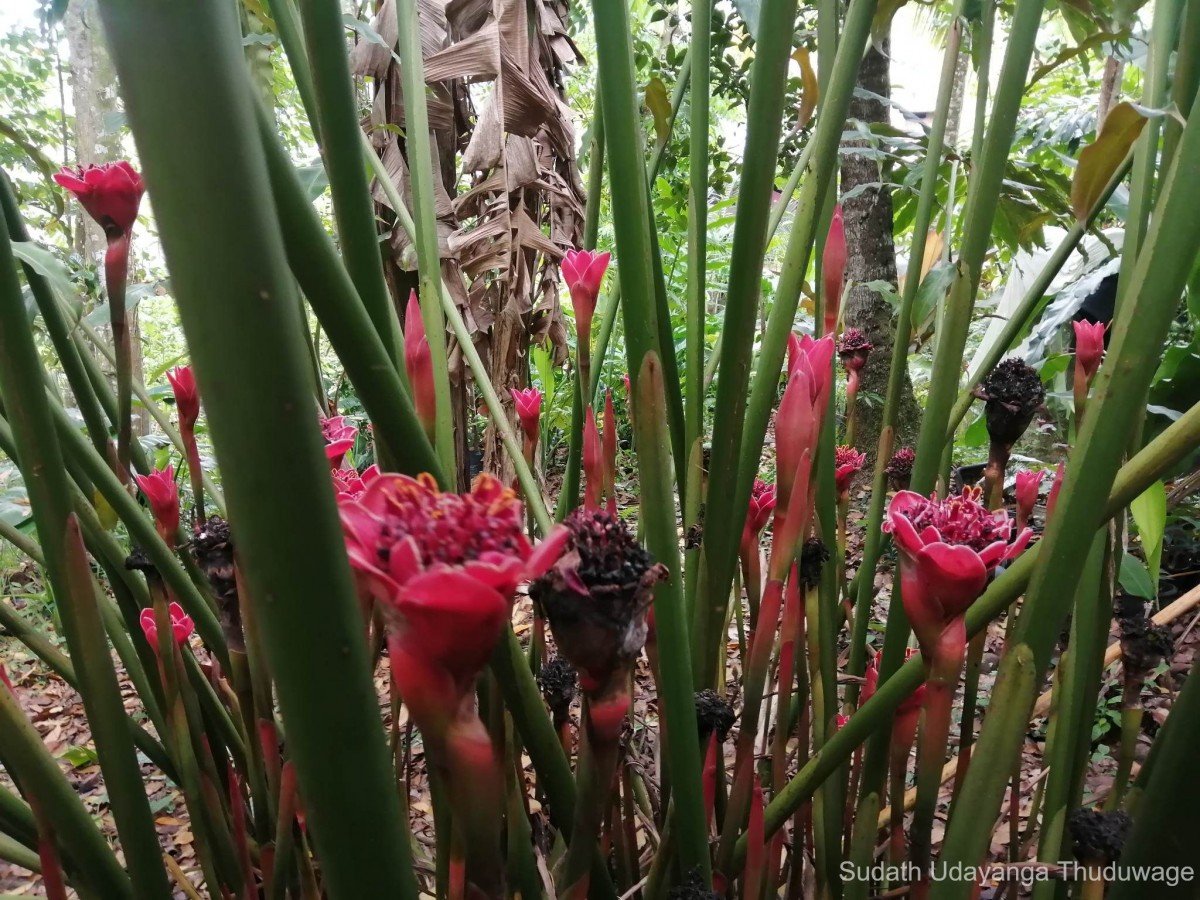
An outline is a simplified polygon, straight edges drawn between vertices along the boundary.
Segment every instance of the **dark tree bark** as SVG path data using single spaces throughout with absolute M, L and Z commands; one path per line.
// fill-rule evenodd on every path
M 893 228 L 893 203 L 890 191 L 869 188 L 842 203 L 848 253 L 846 278 L 853 286 L 846 301 L 845 325 L 861 329 L 874 346 L 862 375 L 857 408 L 855 442 L 872 463 L 876 455 L 895 333 L 894 313 L 891 304 L 876 291 L 862 285 L 872 281 L 886 281 L 896 286 L 897 275 Z M 885 98 L 891 94 L 886 41 L 882 52 L 870 47 L 860 66 L 857 87 Z M 841 169 L 841 189 L 843 196 L 862 184 L 883 182 L 877 160 L 864 154 L 844 153 Z M 913 396 L 911 381 L 905 372 L 894 447 L 913 446 L 919 429 L 921 412 Z M 888 106 L 875 98 L 856 95 L 850 104 L 849 117 L 867 123 L 888 122 Z M 919 277 L 919 267 L 911 271 L 911 277 Z M 865 146 L 860 141 L 847 146 Z

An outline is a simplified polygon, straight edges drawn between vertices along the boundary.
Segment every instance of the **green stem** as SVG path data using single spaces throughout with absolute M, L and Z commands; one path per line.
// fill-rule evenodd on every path
M 313 416 L 299 320 L 257 125 L 234 16 L 224 4 L 164 7 L 150 0 L 102 0 L 101 10 L 134 137 L 137 141 L 194 363 L 237 534 L 240 566 L 259 616 L 280 705 L 327 891 L 334 897 L 416 897 L 409 843 L 379 723 L 355 589 L 348 564 L 322 442 Z M 344 62 L 340 18 L 328 38 Z M 261 442 L 263 433 L 289 451 L 280 457 Z M 362 164 L 356 146 L 342 173 Z M 245 403 L 246 384 L 256 385 L 256 402 Z

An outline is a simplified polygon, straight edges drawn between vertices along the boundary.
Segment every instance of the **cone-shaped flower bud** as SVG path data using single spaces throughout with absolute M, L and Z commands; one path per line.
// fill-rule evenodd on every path
M 520 423 L 525 436 L 526 444 L 529 448 L 537 445 L 539 434 L 540 414 L 543 395 L 538 389 L 532 387 L 525 389 L 510 389 Z
M 436 427 L 436 395 L 431 351 L 416 292 L 410 291 L 405 316 L 405 366 L 412 391 L 415 411 L 418 419 L 432 440 Z
M 148 475 L 136 475 L 136 481 L 145 496 L 153 514 L 158 534 L 168 546 L 174 547 L 176 534 L 180 526 L 180 506 L 178 488 L 175 482 L 175 474 L 173 466 L 169 465 L 164 469 L 155 469 Z
M 190 431 L 194 426 L 200 411 L 200 401 L 194 373 L 191 366 L 180 366 L 172 369 L 166 373 L 173 390 L 176 407 L 178 413 L 181 429 Z
M 617 675 L 628 670 L 640 652 L 647 635 L 646 615 L 655 585 L 667 575 L 665 567 L 656 564 L 619 519 L 604 510 L 575 510 L 565 522 L 569 537 L 563 554 L 546 573 L 530 584 L 530 594 L 545 613 L 560 651 L 579 670 L 581 683 L 587 694 L 603 690 Z
M 169 613 L 174 640 L 179 644 L 185 643 L 194 631 L 194 624 L 192 618 L 188 616 L 177 602 L 171 602 L 169 606 Z M 144 635 L 151 647 L 157 650 L 158 646 L 158 633 L 154 609 L 149 607 L 142 609 L 139 619 Z
M 961 617 L 982 592 L 992 571 L 1000 564 L 1017 556 L 1028 543 L 1032 533 L 1024 528 L 1010 545 L 1013 526 L 1006 511 L 989 512 L 980 502 L 981 490 L 967 487 L 960 496 L 952 496 L 943 501 L 907 491 L 896 493 L 891 502 L 882 528 L 893 535 L 899 555 L 903 603 L 926 660 L 939 658 L 939 641 L 962 644 L 967 640 Z
M 1048 494 L 1046 508 L 1046 519 L 1049 521 L 1053 513 L 1063 482 L 1065 470 L 1065 463 L 1060 462 L 1056 469 L 1055 476 Z
M 605 481 L 605 467 L 601 440 L 592 407 L 588 406 L 586 411 L 583 438 L 582 464 L 586 478 L 584 503 L 586 509 L 599 509 Z
M 1075 379 L 1090 384 L 1101 364 L 1105 350 L 1105 324 L 1101 322 L 1092 323 L 1084 321 L 1075 321 L 1073 324 L 1076 341 Z
M 822 255 L 822 268 L 824 311 L 824 335 L 830 335 L 834 333 L 839 316 L 842 290 L 847 260 L 847 246 L 844 227 L 842 208 L 839 203 L 835 208 Z
M 910 448 L 904 447 L 895 451 L 884 470 L 888 476 L 890 483 L 894 490 L 907 490 L 909 486 L 915 457 L 914 451 Z
M 1039 495 L 1040 488 L 1045 472 L 1039 471 L 1020 470 L 1016 474 L 1016 523 L 1018 531 L 1024 529 L 1030 522 L 1033 510 Z
M 848 497 L 849 492 L 856 473 L 860 471 L 866 460 L 865 454 L 857 451 L 852 447 L 846 446 L 838 446 L 835 450 L 835 469 L 836 489 L 839 497 Z
M 976 393 L 985 401 L 985 414 L 988 433 L 993 445 L 1010 449 L 1025 432 L 1045 398 L 1045 392 L 1039 373 L 1019 358 L 1010 358 L 1001 362 L 984 381 Z
M 599 253 L 591 250 L 571 250 L 566 253 L 561 267 L 564 280 L 570 292 L 577 328 L 578 338 L 586 347 L 590 342 L 591 326 L 604 276 L 610 260 L 610 252 Z
M 76 168 L 64 167 L 54 175 L 54 180 L 73 194 L 91 217 L 101 226 L 109 240 L 120 235 L 128 236 L 135 224 L 145 187 L 142 178 L 126 160 L 96 166 L 90 165 Z

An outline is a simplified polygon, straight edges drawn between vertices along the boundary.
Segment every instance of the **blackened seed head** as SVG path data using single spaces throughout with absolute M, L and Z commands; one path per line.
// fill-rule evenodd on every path
M 1144 617 L 1140 619 L 1127 618 L 1119 620 L 1121 635 L 1120 641 L 1123 661 L 1126 672 L 1132 675 L 1145 676 L 1164 658 L 1173 652 L 1173 641 L 1169 627 L 1155 625 L 1150 619 Z
M 695 704 L 699 737 L 706 743 L 709 736 L 715 732 L 719 741 L 724 741 L 736 718 L 733 707 L 713 689 L 703 689 L 695 694 Z
M 1077 859 L 1090 862 L 1111 862 L 1120 856 L 1131 822 L 1129 815 L 1122 811 L 1103 812 L 1080 807 L 1072 813 L 1067 824 Z
M 138 546 L 133 548 L 132 552 L 128 555 L 125 561 L 125 569 L 132 571 L 141 571 L 145 573 L 157 572 L 156 568 L 150 560 L 144 548 Z
M 1114 616 L 1119 622 L 1130 621 L 1139 621 L 1145 618 L 1146 599 L 1129 594 L 1121 593 L 1116 598 L 1114 604 Z
M 814 537 L 805 541 L 800 554 L 800 576 L 804 587 L 811 590 L 817 587 L 820 582 L 824 563 L 830 559 L 830 553 L 823 541 Z
M 537 680 L 548 707 L 554 712 L 561 714 L 567 710 L 575 698 L 577 689 L 577 672 L 568 660 L 560 655 L 548 660 L 542 667 Z
M 1019 358 L 1011 358 L 1001 362 L 981 385 L 980 393 L 986 401 L 985 410 L 986 423 L 989 436 L 993 443 L 1011 447 L 1022 435 L 1032 420 L 1033 416 L 1045 400 L 1045 392 L 1039 373 Z
M 590 588 L 605 586 L 631 586 L 639 584 L 653 563 L 651 556 L 633 536 L 621 520 L 606 510 L 590 510 L 576 509 L 565 522 L 571 534 L 570 546 L 578 552 L 580 560 L 577 572 L 581 581 Z
M 692 869 L 683 881 L 671 887 L 668 892 L 668 900 L 720 900 L 721 895 L 704 887 L 701 875 L 697 870 Z

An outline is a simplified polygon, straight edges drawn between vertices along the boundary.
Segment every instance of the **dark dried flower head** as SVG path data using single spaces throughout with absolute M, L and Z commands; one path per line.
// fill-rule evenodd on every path
M 671 887 L 667 893 L 668 900 L 720 900 L 721 895 L 705 887 L 699 871 L 692 870 L 684 881 Z
M 820 583 L 824 563 L 830 559 L 830 553 L 824 542 L 818 538 L 814 537 L 806 540 L 802 547 L 800 555 L 800 575 L 803 586 L 807 589 L 815 589 Z
M 985 400 L 985 414 L 988 433 L 993 443 L 1011 448 L 1027 429 L 1035 413 L 1045 400 L 1045 392 L 1039 373 L 1019 358 L 1011 358 L 1003 361 L 990 373 L 977 391 L 977 395 Z
M 568 660 L 561 655 L 548 660 L 542 667 L 537 680 L 543 696 L 552 713 L 556 726 L 569 720 L 569 709 L 577 693 L 577 672 Z
M 912 470 L 915 459 L 915 452 L 910 448 L 904 447 L 895 451 L 884 469 L 890 480 L 893 490 L 907 490 L 910 485 Z
M 1120 623 L 1127 621 L 1142 621 L 1145 617 L 1146 599 L 1125 593 L 1119 593 L 1115 599 L 1114 606 L 1114 618 Z
M 1149 618 L 1126 618 L 1119 620 L 1121 635 L 1120 641 L 1123 664 L 1127 676 L 1136 678 L 1140 682 L 1165 657 L 1169 656 L 1173 650 L 1173 641 L 1168 627 L 1155 625 Z
M 559 649 L 579 670 L 584 691 L 591 691 L 607 683 L 618 670 L 628 667 L 639 654 L 647 636 L 646 613 L 651 602 L 653 586 L 667 575 L 665 567 L 656 563 L 618 518 L 607 511 L 578 509 L 565 522 L 570 535 L 563 555 L 549 571 L 530 584 L 530 595 L 546 614 Z
M 1068 827 L 1074 847 L 1074 853 L 1080 861 L 1095 863 L 1110 863 L 1119 857 L 1131 824 L 1130 816 L 1122 811 L 1103 812 L 1084 808 L 1074 810 L 1069 819 Z
M 866 364 L 869 354 L 874 348 L 873 344 L 869 341 L 864 333 L 858 328 L 848 328 L 843 333 L 837 345 L 837 352 L 846 369 L 855 371 L 859 370 Z
M 132 552 L 128 555 L 125 561 L 125 568 L 130 571 L 140 571 L 149 576 L 158 574 L 157 569 L 151 561 L 144 548 L 138 546 L 133 548 Z
M 193 537 L 192 546 L 196 561 L 208 580 L 216 599 L 222 628 L 230 648 L 238 652 L 245 652 L 245 643 L 242 629 L 240 605 L 235 572 L 235 553 L 229 525 L 222 517 L 214 515 L 208 518 L 204 528 Z
M 695 694 L 695 701 L 698 731 L 702 744 L 707 744 L 708 737 L 715 732 L 720 741 L 724 741 L 736 718 L 733 707 L 713 689 L 703 689 Z

